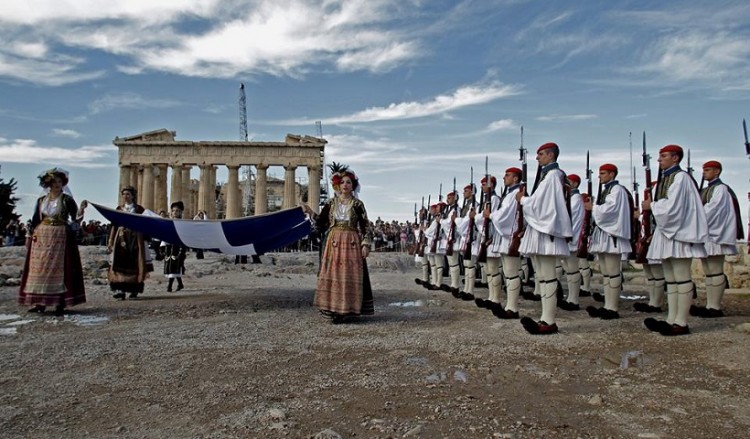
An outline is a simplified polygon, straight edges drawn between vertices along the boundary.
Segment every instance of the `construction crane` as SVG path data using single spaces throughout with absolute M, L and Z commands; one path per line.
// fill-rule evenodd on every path
M 242 174 L 244 178 L 243 191 L 243 212 L 245 216 L 249 216 L 253 214 L 252 210 L 253 206 L 253 174 L 250 166 L 247 165 L 242 168 Z M 244 83 L 241 84 L 239 91 L 239 141 L 248 142 L 247 116 L 246 103 L 246 97 Z
M 324 171 L 320 173 L 321 177 L 322 184 L 320 184 L 320 195 L 319 199 L 320 203 L 320 207 L 324 206 L 328 199 L 329 190 L 330 190 L 329 186 L 328 169 L 325 162 L 325 156 L 324 151 L 321 151 L 320 158 L 320 167 Z M 322 121 L 316 121 L 317 136 L 321 141 L 323 138 Z

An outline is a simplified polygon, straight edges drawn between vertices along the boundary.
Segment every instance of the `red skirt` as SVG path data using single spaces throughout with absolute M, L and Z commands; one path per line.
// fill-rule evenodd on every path
M 84 283 L 79 251 L 75 238 L 66 225 L 50 225 L 42 223 L 35 228 L 31 242 L 27 247 L 27 251 L 19 294 L 18 303 L 22 305 L 59 306 L 71 306 L 86 302 Z
M 329 231 L 318 277 L 314 306 L 322 311 L 343 315 L 370 315 L 374 313 L 373 299 L 366 262 L 362 257 L 361 246 L 361 240 L 357 232 L 349 229 L 334 228 Z

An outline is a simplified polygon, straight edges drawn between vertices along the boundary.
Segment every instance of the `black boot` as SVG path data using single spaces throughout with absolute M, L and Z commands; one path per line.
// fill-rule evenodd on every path
M 179 291 L 183 289 L 184 287 L 183 283 L 181 279 L 182 278 L 177 278 L 177 281 L 178 285 L 176 290 Z
M 174 280 L 174 278 L 169 278 L 168 281 L 167 292 L 172 292 L 172 288 Z

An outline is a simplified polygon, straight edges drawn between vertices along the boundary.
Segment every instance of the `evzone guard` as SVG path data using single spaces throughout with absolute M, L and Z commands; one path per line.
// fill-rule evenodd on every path
M 517 192 L 516 197 L 520 204 L 527 224 L 520 245 L 519 252 L 530 257 L 535 268 L 537 281 L 540 286 L 542 309 L 541 319 L 537 321 L 527 316 L 521 319 L 522 326 L 531 334 L 551 334 L 559 331 L 555 320 L 557 305 L 557 292 L 558 282 L 555 271 L 558 259 L 570 255 L 568 240 L 572 238 L 572 228 L 565 182 L 565 174 L 559 167 L 557 160 L 560 151 L 558 145 L 550 142 L 542 145 L 538 148 L 536 158 L 540 168 L 537 175 L 537 180 L 531 194 L 525 197 L 522 191 Z
M 691 263 L 694 258 L 705 258 L 707 255 L 704 243 L 708 241 L 708 227 L 706 215 L 696 183 L 679 165 L 684 156 L 683 149 L 678 145 L 667 145 L 660 150 L 658 159 L 660 175 L 654 199 L 643 199 L 642 208 L 651 210 L 656 224 L 646 258 L 652 261 L 661 261 L 666 279 L 668 312 L 666 320 L 648 318 L 643 321 L 648 329 L 666 336 L 689 334 L 688 317 L 693 298 L 693 284 L 691 276 Z

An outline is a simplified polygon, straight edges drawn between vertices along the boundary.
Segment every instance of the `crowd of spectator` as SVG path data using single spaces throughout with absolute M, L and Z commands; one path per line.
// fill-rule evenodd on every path
M 382 252 L 409 252 L 413 249 L 418 231 L 417 227 L 409 222 L 400 222 L 396 221 L 386 222 L 378 218 L 372 225 L 373 235 L 373 251 Z M 96 220 L 82 222 L 80 226 L 76 231 L 77 240 L 79 245 L 106 245 L 108 235 L 110 231 L 111 225 L 102 223 Z M 29 223 L 20 222 L 13 219 L 6 227 L 1 239 L 0 246 L 24 246 Z M 317 251 L 321 242 L 317 235 L 313 234 L 284 250 L 291 251 Z

